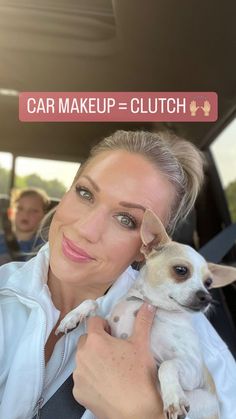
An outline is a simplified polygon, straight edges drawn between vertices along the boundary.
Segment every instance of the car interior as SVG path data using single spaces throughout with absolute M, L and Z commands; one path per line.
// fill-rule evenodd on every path
M 232 228 L 232 236 L 214 241 L 207 255 L 213 261 L 216 250 L 220 249 L 217 262 L 236 265 L 236 236 L 224 190 L 210 147 L 218 136 L 236 117 L 236 60 L 235 56 L 236 28 L 235 22 L 236 4 L 234 0 L 225 3 L 219 0 L 210 0 L 206 2 L 163 0 L 150 0 L 146 2 L 139 0 L 44 0 L 40 2 L 33 0 L 0 0 L 0 124 L 1 128 L 0 151 L 13 153 L 13 161 L 18 155 L 81 162 L 87 157 L 90 148 L 102 138 L 119 129 L 132 130 L 141 129 L 155 131 L 168 129 L 193 143 L 203 151 L 207 161 L 205 182 L 194 209 L 185 222 L 179 224 L 173 239 L 191 245 L 204 254 L 204 247 L 214 238 L 228 228 Z M 130 122 L 52 122 L 28 123 L 19 121 L 18 114 L 19 92 L 123 92 L 216 92 L 218 96 L 218 118 L 216 122 L 170 122 L 164 123 Z M 210 320 L 236 357 L 236 288 L 233 284 L 214 292 L 214 298 L 218 303 Z M 8 196 L 1 195 L 0 202 L 1 215 L 5 213 L 8 203 Z M 14 184 L 14 170 L 13 166 L 12 184 Z M 236 173 L 235 165 L 232 170 Z

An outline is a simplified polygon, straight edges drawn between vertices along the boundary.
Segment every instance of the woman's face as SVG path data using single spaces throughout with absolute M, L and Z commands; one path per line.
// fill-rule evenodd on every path
M 50 265 L 53 275 L 61 281 L 72 284 L 84 285 L 95 289 L 103 293 L 133 261 L 142 259 L 142 255 L 139 250 L 141 246 L 140 228 L 145 208 L 150 208 L 157 214 L 164 224 L 174 197 L 174 188 L 164 176 L 148 161 L 142 156 L 124 151 L 119 150 L 103 152 L 90 161 L 65 195 L 58 206 L 51 225 L 49 234 L 50 256 Z

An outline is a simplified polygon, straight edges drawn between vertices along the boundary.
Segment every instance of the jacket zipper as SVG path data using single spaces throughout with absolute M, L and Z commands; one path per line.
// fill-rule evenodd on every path
M 47 383 L 46 387 L 43 389 L 43 386 L 45 379 L 45 349 L 43 346 L 43 350 L 41 354 L 41 363 L 40 361 L 42 373 L 41 374 L 41 381 L 39 387 L 40 389 L 39 394 L 41 395 L 35 406 L 33 410 L 33 418 L 36 419 L 40 419 L 40 411 L 42 407 L 44 400 L 42 396 L 43 390 L 46 391 L 44 390 L 50 385 L 51 381 L 51 380 Z M 43 314 L 44 312 L 43 308 L 41 305 L 37 300 L 31 297 L 26 297 L 19 292 L 18 290 L 14 290 L 9 288 L 5 288 L 1 290 L 4 291 L 10 291 L 10 295 L 12 295 L 12 293 L 16 294 L 24 300 L 27 301 L 32 301 L 41 306 Z M 54 378 L 58 376 L 62 368 L 64 362 L 65 356 L 65 351 L 68 337 L 67 334 L 65 336 L 64 349 L 62 353 L 61 362 L 61 363 L 56 374 Z M 46 321 L 44 316 L 44 319 L 43 323 L 44 330 L 46 330 Z
M 9 288 L 4 288 L 0 291 L 6 291 L 10 292 L 10 295 L 16 295 L 20 297 L 23 301 L 32 301 L 39 305 L 41 307 L 43 314 L 44 312 L 43 308 L 41 305 L 37 300 L 31 297 L 26 297 L 23 295 L 17 290 L 16 290 Z M 40 362 L 42 374 L 41 372 L 41 381 L 39 386 L 40 390 L 39 392 L 40 394 L 41 395 L 43 390 L 43 385 L 45 378 L 45 349 L 43 345 L 43 350 L 41 353 L 40 358 L 41 356 Z M 36 418 L 34 419 L 39 419 L 40 417 L 40 410 L 42 406 L 44 400 L 41 396 L 39 400 L 37 402 L 33 410 L 33 418 L 34 418 L 36 414 Z M 46 330 L 46 324 L 45 315 L 44 317 L 43 326 L 44 330 Z
M 45 392 L 48 388 L 53 380 L 57 378 L 64 364 L 66 348 L 68 336 L 69 335 L 65 334 L 64 348 L 61 355 L 61 362 L 56 373 L 54 377 L 49 380 L 43 390 L 44 395 L 45 393 Z M 34 410 L 36 417 L 35 415 L 33 419 L 40 419 L 40 411 L 42 407 L 44 400 L 44 399 L 41 395 L 41 397 L 37 403 Z M 45 368 L 44 371 L 44 378 L 43 383 L 45 380 Z
M 42 373 L 41 374 L 42 379 L 40 385 L 40 398 L 36 404 L 35 408 L 34 409 L 34 415 L 35 419 L 40 419 L 40 411 L 44 401 L 44 399 L 42 396 L 43 388 L 43 384 L 45 380 L 45 350 L 43 347 L 43 351 L 41 354 L 41 363 L 40 361 L 41 369 Z M 45 328 L 46 326 L 46 322 L 44 322 L 45 324 Z
M 61 356 L 61 361 L 57 371 L 55 375 L 55 376 L 48 380 L 48 381 L 45 386 L 43 390 L 45 394 L 45 392 L 48 388 L 53 380 L 55 380 L 58 376 L 64 364 L 65 356 L 65 349 L 67 342 L 67 333 L 65 336 L 64 347 Z M 40 401 L 42 398 L 44 402 L 44 400 L 42 397 L 39 401 Z M 40 408 L 40 410 L 42 406 L 41 404 Z
M 35 413 L 34 418 L 36 419 L 40 419 L 40 412 L 44 399 L 41 397 L 37 403 L 34 411 Z

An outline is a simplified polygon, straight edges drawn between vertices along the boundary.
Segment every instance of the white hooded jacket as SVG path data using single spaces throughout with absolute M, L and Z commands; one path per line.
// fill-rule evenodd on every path
M 44 357 L 44 346 L 53 328 L 58 320 L 60 313 L 55 307 L 52 302 L 49 289 L 46 282 L 49 264 L 49 252 L 48 243 L 41 249 L 36 257 L 27 262 L 15 262 L 4 265 L 0 268 L 0 419 L 32 419 L 39 409 L 56 391 L 74 370 L 75 366 L 75 353 L 79 336 L 85 333 L 84 326 L 80 325 L 70 332 L 60 338 L 46 367 Z M 236 405 L 234 401 L 236 389 L 236 366 L 233 358 L 226 346 L 205 317 L 201 313 L 193 316 L 194 325 L 200 337 L 204 357 L 207 365 L 214 378 L 221 403 L 221 419 L 236 419 Z M 111 308 L 127 291 L 137 276 L 137 272 L 129 267 L 118 279 L 106 295 L 97 299 L 101 315 L 105 317 L 110 312 Z M 88 410 L 83 414 L 83 419 L 91 419 L 95 417 Z

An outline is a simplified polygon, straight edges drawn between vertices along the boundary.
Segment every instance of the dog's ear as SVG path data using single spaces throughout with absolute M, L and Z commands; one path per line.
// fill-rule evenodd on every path
M 141 248 L 141 252 L 147 257 L 151 256 L 152 251 L 154 248 L 157 249 L 165 244 L 169 243 L 171 240 L 168 235 L 162 223 L 156 214 L 150 209 L 146 209 L 143 218 L 140 231 L 141 237 L 143 244 Z
M 212 263 L 208 263 L 208 267 L 212 275 L 213 282 L 211 288 L 216 288 L 225 286 L 232 283 L 236 280 L 236 268 L 229 266 L 225 266 Z

